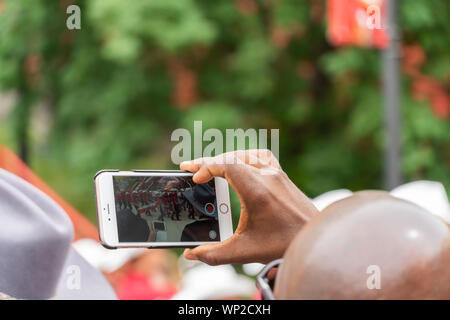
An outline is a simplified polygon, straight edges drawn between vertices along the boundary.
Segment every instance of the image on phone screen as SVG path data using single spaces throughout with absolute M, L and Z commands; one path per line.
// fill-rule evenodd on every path
M 118 233 L 119 242 L 191 242 L 220 241 L 220 236 L 217 212 L 216 192 L 213 180 L 204 184 L 195 184 L 190 176 L 114 176 L 113 181 Z

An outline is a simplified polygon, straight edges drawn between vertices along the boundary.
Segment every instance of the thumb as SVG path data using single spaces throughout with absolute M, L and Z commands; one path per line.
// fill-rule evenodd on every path
M 216 265 L 233 263 L 240 258 L 237 254 L 240 251 L 236 249 L 239 248 L 239 241 L 234 236 L 220 243 L 206 244 L 190 249 L 186 249 L 184 252 L 184 257 L 189 260 L 199 260 L 209 265 Z

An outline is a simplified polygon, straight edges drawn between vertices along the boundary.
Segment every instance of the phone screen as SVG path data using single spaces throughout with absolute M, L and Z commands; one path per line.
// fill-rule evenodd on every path
M 213 180 L 205 184 L 195 184 L 192 180 L 192 176 L 113 176 L 113 180 L 119 242 L 197 242 L 220 241 L 219 222 L 218 224 L 216 193 Z

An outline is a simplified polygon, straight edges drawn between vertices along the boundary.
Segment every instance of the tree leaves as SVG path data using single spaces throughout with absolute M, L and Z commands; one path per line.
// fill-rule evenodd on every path
M 68 31 L 65 25 L 66 13 L 61 1 L 29 1 L 3 0 L 4 6 L 0 18 L 0 90 L 12 90 L 25 99 L 5 122 L 0 135 L 10 142 L 11 121 L 40 101 L 49 102 L 53 119 L 50 137 L 44 144 L 34 145 L 31 164 L 84 212 L 94 217 L 91 176 L 100 168 L 175 168 L 170 159 L 172 130 L 182 127 L 191 128 L 194 120 L 203 120 L 204 129 L 251 128 L 280 128 L 280 162 L 291 178 L 311 197 L 334 188 L 382 188 L 382 152 L 384 144 L 380 60 L 380 52 L 372 49 L 348 48 L 331 48 L 327 42 L 324 27 L 324 1 L 259 1 L 141 0 L 137 1 L 109 0 L 78 0 L 81 11 L 81 30 Z M 406 179 L 428 178 L 441 181 L 450 189 L 449 150 L 450 132 L 448 120 L 438 118 L 431 112 L 429 103 L 412 98 L 410 75 L 403 77 L 402 124 L 403 168 Z M 437 78 L 444 89 L 448 78 L 450 26 L 448 22 L 448 3 L 444 0 L 401 1 L 400 11 L 403 42 L 422 47 L 427 57 L 419 68 L 425 75 Z M 174 98 L 174 91 L 196 90 L 196 93 L 182 109 Z M 184 88 L 172 69 L 175 64 L 190 74 L 192 84 Z M 33 85 L 24 63 L 27 59 L 37 65 L 37 80 Z

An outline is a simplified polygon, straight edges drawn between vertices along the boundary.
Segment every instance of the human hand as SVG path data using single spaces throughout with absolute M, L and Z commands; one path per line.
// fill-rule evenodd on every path
M 286 249 L 295 235 L 308 220 L 318 212 L 311 200 L 299 190 L 282 170 L 277 160 L 269 150 L 241 150 L 222 154 L 218 156 L 209 158 L 201 158 L 181 163 L 180 168 L 195 173 L 193 179 L 195 183 L 206 183 L 214 177 L 221 177 L 225 178 L 238 195 L 241 205 L 240 217 L 238 226 L 232 237 L 220 243 L 202 245 L 192 249 L 186 249 L 184 255 L 186 259 L 199 260 L 211 265 L 234 263 L 267 262 L 282 257 Z

